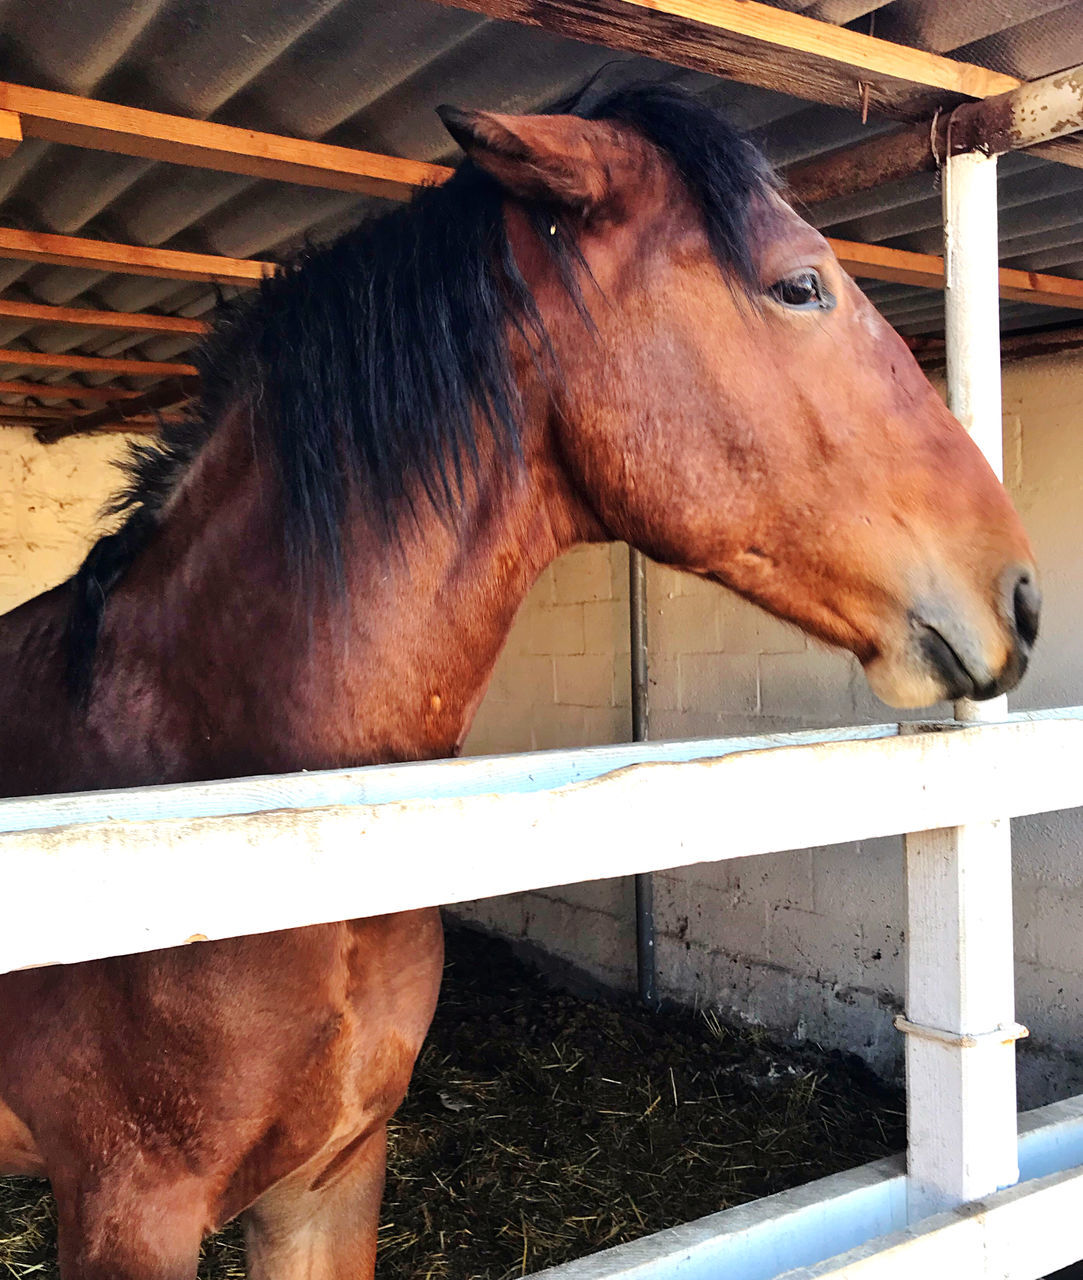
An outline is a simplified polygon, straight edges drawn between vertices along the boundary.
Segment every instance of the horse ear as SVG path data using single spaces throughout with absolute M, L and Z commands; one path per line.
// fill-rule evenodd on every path
M 584 212 L 599 207 L 609 192 L 608 171 L 600 155 L 604 142 L 612 138 L 612 131 L 605 126 L 568 115 L 539 115 L 519 116 L 441 106 L 436 109 L 444 125 L 469 158 L 498 181 L 512 196 L 558 204 Z

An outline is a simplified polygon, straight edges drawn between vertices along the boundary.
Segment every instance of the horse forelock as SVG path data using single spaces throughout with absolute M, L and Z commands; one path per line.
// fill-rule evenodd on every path
M 125 522 L 94 547 L 73 579 L 68 671 L 72 694 L 85 697 L 103 610 L 110 591 L 153 534 L 163 509 L 231 406 L 247 405 L 256 447 L 274 466 L 282 504 L 282 530 L 290 562 L 303 582 L 319 572 L 341 582 L 343 528 L 349 501 L 357 494 L 379 530 L 394 540 L 404 519 L 420 521 L 419 502 L 445 517 L 453 517 L 465 483 L 479 463 L 479 429 L 489 435 L 487 451 L 513 466 L 519 461 L 521 400 L 510 357 L 509 334 L 524 337 L 545 376 L 560 375 L 538 306 L 516 263 L 504 224 L 504 194 L 495 182 L 467 160 L 442 187 L 421 189 L 410 203 L 367 220 L 329 246 L 304 249 L 249 296 L 220 306 L 211 333 L 192 356 L 202 376 L 199 400 L 186 423 L 165 426 L 158 442 L 133 446 L 123 464 L 129 480 L 105 510 Z M 707 105 L 681 91 L 654 85 L 619 90 L 595 101 L 566 104 L 559 110 L 631 126 L 667 155 L 701 211 L 714 257 L 737 289 L 756 291 L 749 208 L 772 184 L 762 155 Z M 583 263 L 571 220 L 546 207 L 525 210 L 571 302 L 590 324 L 580 288 Z

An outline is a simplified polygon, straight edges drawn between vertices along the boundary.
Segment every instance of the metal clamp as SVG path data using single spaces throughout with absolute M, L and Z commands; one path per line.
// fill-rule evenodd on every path
M 1029 1036 L 1029 1028 L 1017 1022 L 1003 1024 L 989 1031 L 977 1033 L 958 1033 L 913 1022 L 902 1015 L 894 1017 L 894 1026 L 905 1034 L 958 1048 L 973 1048 L 987 1045 L 1008 1044 Z

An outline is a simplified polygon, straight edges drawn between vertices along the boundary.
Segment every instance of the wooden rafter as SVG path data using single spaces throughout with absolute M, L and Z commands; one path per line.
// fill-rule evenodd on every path
M 87 387 L 76 384 L 51 384 L 17 380 L 0 380 L 0 394 L 20 395 L 45 400 L 101 402 L 135 397 L 142 393 L 134 390 L 107 385 Z
M 25 320 L 38 324 L 76 325 L 85 327 L 181 334 L 202 335 L 209 330 L 208 322 L 179 316 L 161 316 L 153 314 L 98 310 L 40 304 L 0 298 L 0 318 Z
M 1017 78 L 870 36 L 749 0 L 539 0 L 439 0 L 450 6 L 539 27 L 555 34 L 653 58 L 822 103 L 878 111 L 895 118 L 914 120 L 929 116 L 936 108 L 1008 91 L 1021 85 Z
M 263 278 L 274 273 L 275 263 L 99 241 L 86 238 L 0 228 L 0 258 L 13 258 L 113 272 L 244 286 L 253 286 Z
M 139 109 L 0 81 L 0 111 L 13 118 L 27 137 L 162 161 L 361 194 L 403 199 L 414 187 L 442 182 L 452 171 L 442 166 Z
M 184 363 L 152 361 L 123 358 L 88 356 L 72 353 L 52 353 L 0 348 L 0 365 L 67 369 L 93 373 L 108 373 L 154 377 L 196 377 L 198 372 L 194 366 Z
M 198 392 L 198 382 L 190 377 L 175 377 L 129 400 L 108 404 L 92 412 L 75 415 L 69 413 L 62 415 L 62 421 L 38 429 L 36 436 L 40 443 L 53 443 L 70 435 L 119 427 L 132 422 L 142 421 L 149 415 L 182 404 Z
M 830 243 L 843 267 L 856 277 L 940 289 L 944 283 L 944 266 L 942 257 L 856 242 L 830 239 Z M 1083 280 L 1006 268 L 1000 268 L 1000 297 L 1012 300 L 1069 309 L 1083 309 Z

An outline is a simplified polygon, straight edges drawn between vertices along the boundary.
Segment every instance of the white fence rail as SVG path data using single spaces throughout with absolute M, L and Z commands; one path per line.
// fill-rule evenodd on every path
M 0 857 L 16 908 L 0 936 L 0 972 L 29 965 L 70 962 L 178 945 L 189 940 L 248 934 L 761 853 L 979 822 L 1083 804 L 1083 774 L 1070 763 L 1083 759 L 1083 708 L 1048 719 L 1016 718 L 1008 722 L 899 735 L 898 725 L 690 743 L 649 744 L 513 757 L 430 763 L 0 802 Z M 162 868 L 176 868 L 164 893 Z
M 798 1266 L 796 1276 L 907 1277 L 922 1266 L 931 1273 L 1031 1278 L 1083 1254 L 1070 1235 L 1083 1200 L 1083 1105 L 1029 1122 L 1029 1153 L 1019 1148 L 1025 1183 L 1000 1191 L 1016 1177 L 1009 863 L 1004 825 L 1009 817 L 1083 805 L 1083 708 L 1067 708 L 988 724 L 892 725 L 752 738 L 627 746 L 0 801 L 0 853 L 11 904 L 0 939 L 0 971 L 107 956 L 763 853 L 906 832 L 909 879 L 910 1177 L 877 1165 L 702 1222 L 572 1266 L 566 1276 L 693 1277 L 709 1274 L 763 1280 Z M 985 1204 L 934 1216 L 936 1210 L 989 1193 Z M 1014 1241 L 1018 1233 L 1042 1237 L 1037 1252 Z

